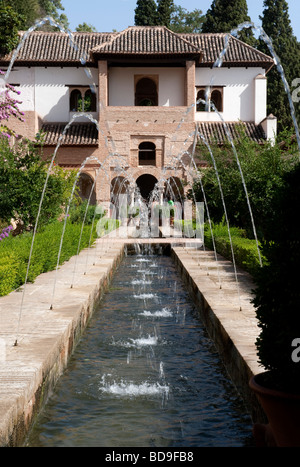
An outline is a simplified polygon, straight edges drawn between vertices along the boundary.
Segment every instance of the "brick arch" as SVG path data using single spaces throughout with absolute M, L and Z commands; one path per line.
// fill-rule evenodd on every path
M 87 200 L 90 198 L 90 204 L 95 206 L 96 202 L 96 194 L 95 185 L 93 186 L 94 182 L 94 179 L 92 175 L 88 172 L 83 171 L 80 175 L 77 183 L 79 188 L 79 195 L 82 200 Z M 90 196 L 90 194 L 93 187 L 93 189 L 93 191 L 91 197 Z

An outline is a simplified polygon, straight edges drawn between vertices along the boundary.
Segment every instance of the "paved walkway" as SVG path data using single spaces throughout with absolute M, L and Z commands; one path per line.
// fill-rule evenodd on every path
M 69 357 L 100 297 L 106 290 L 115 269 L 123 256 L 125 244 L 132 244 L 133 240 L 119 236 L 97 240 L 95 248 L 82 251 L 78 257 L 74 257 L 57 271 L 53 271 L 39 276 L 33 284 L 27 284 L 25 291 L 16 291 L 5 297 L 0 297 L 0 446 L 15 446 L 21 444 L 35 413 L 41 409 L 57 380 L 66 366 Z M 213 253 L 200 250 L 201 242 L 190 239 L 173 238 L 151 239 L 152 244 L 171 244 L 173 256 L 198 304 L 204 304 L 202 316 L 224 359 L 237 386 L 242 392 L 248 384 L 247 378 L 260 370 L 256 359 L 255 342 L 258 332 L 254 311 L 250 303 L 252 283 L 250 277 L 245 273 L 239 271 L 238 275 L 239 285 L 237 286 L 231 263 L 221 258 L 216 262 Z M 138 244 L 149 243 L 148 239 L 137 239 Z

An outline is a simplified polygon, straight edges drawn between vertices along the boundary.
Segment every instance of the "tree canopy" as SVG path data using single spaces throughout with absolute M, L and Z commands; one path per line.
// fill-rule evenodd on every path
M 248 14 L 248 9 L 247 0 L 213 0 L 210 9 L 208 9 L 203 26 L 202 32 L 207 33 L 228 33 L 239 25 L 245 22 L 251 21 L 251 20 Z M 254 45 L 255 41 L 253 33 L 250 29 L 244 29 L 240 34 L 240 39 L 251 45 Z
M 267 35 L 271 38 L 274 49 L 281 62 L 287 81 L 291 87 L 294 79 L 300 77 L 300 47 L 296 37 L 294 35 L 290 20 L 288 3 L 284 0 L 264 0 L 264 8 L 261 18 L 262 26 Z M 278 117 L 278 124 L 279 130 L 292 126 L 292 121 L 289 102 L 280 74 L 275 66 L 268 74 L 268 113 L 272 113 Z M 270 55 L 270 51 L 264 42 L 260 40 L 259 49 Z M 295 109 L 298 122 L 300 116 L 299 107 Z
M 138 0 L 137 5 L 135 11 L 135 25 L 138 26 L 156 26 L 158 23 L 157 6 L 155 0 Z

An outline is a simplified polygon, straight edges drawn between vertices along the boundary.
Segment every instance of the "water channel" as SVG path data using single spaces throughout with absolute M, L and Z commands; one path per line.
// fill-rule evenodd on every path
M 197 316 L 197 312 L 169 255 L 127 255 L 115 275 L 109 290 L 91 320 L 88 327 L 54 393 L 38 419 L 26 443 L 30 447 L 243 447 L 252 445 L 251 428 L 252 424 L 241 399 L 228 378 L 214 346 Z

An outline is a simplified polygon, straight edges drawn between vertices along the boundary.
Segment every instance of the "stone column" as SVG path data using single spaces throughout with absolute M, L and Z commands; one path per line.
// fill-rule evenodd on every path
M 195 61 L 187 61 L 186 64 L 186 69 L 185 90 L 185 104 L 188 108 L 189 107 L 194 104 L 195 104 Z M 194 115 L 194 112 L 191 113 Z

